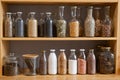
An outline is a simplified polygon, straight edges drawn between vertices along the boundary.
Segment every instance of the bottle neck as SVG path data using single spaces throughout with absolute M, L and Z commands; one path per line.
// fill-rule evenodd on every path
M 92 17 L 92 12 L 93 10 L 92 9 L 88 9 L 88 17 Z
M 6 16 L 8 17 L 6 18 L 11 19 L 11 15 L 10 14 Z
M 74 19 L 76 19 L 76 8 L 72 8 L 71 14 Z
M 32 13 L 30 16 L 30 19 L 35 19 L 34 15 Z
M 99 10 L 96 10 L 95 19 L 99 19 L 100 17 L 100 15 Z
M 60 19 L 65 19 L 63 18 L 64 14 L 64 8 L 59 8 L 59 13 Z
M 75 55 L 75 51 L 71 51 L 71 55 Z

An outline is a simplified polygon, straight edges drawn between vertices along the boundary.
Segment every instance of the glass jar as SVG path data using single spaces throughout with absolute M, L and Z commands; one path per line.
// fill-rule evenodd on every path
M 35 14 L 37 13 L 33 12 L 31 12 L 29 13 L 30 19 L 29 17 L 27 22 L 28 22 L 27 26 L 28 24 L 28 37 L 37 37 L 38 31 L 37 33 L 38 29 L 37 27 L 38 25 L 37 20 L 35 18 Z
M 45 31 L 44 31 L 46 36 L 44 37 L 53 37 L 53 22 L 51 18 L 51 12 L 46 12 L 45 27 Z
M 87 16 L 85 22 L 85 36 L 88 37 L 94 37 L 95 33 L 95 21 L 92 15 L 93 11 L 93 6 L 89 6 L 91 7 L 88 7 Z
M 47 73 L 47 64 L 46 51 L 42 51 L 42 55 L 40 57 L 39 66 L 40 74 L 42 75 L 46 75 Z
M 6 57 L 5 58 L 4 64 L 4 68 L 3 72 L 4 70 L 4 75 L 7 76 L 14 76 L 18 75 L 19 71 L 18 70 L 18 64 L 17 57 L 13 54 L 15 53 L 10 53 L 10 55 Z
M 110 12 L 110 6 L 106 6 L 105 9 L 105 19 L 103 20 L 102 27 L 102 37 L 111 37 L 112 35 L 113 26 L 112 25 L 112 21 L 109 15 L 111 14 L 109 14 Z
M 100 65 L 99 63 L 100 69 L 100 71 L 99 69 L 100 73 L 107 74 L 114 73 L 115 67 L 114 54 L 110 51 L 111 49 L 111 47 L 102 47 L 102 49 L 101 47 L 102 51 L 100 55 L 99 56 L 99 61 Z
M 24 75 L 31 76 L 35 76 L 37 74 L 36 71 L 37 65 L 37 61 L 38 55 L 36 54 L 24 54 L 23 56 L 22 54 L 24 61 L 23 65 L 24 71 Z
M 100 17 L 100 9 L 102 8 L 98 7 L 93 8 L 95 9 L 95 35 L 96 37 L 100 37 L 101 35 L 101 31 L 102 25 Z
M 77 50 L 74 49 L 69 50 L 71 51 L 68 61 L 68 74 L 77 74 L 77 58 L 75 52 Z
M 85 49 L 80 49 L 80 53 L 78 57 L 78 68 L 77 71 L 78 69 L 78 74 L 86 74 L 86 62 Z
M 57 37 L 66 37 L 66 28 L 67 24 L 66 21 L 63 16 L 64 16 L 64 6 L 60 6 L 59 9 L 59 18 L 60 16 L 59 21 L 58 19 L 56 24 L 57 30 Z
M 71 6 L 71 13 L 72 19 L 69 23 L 70 35 L 70 37 L 79 37 L 79 22 L 76 18 L 76 12 L 77 6 L 73 6 L 72 8 Z
M 5 37 L 13 37 L 13 25 L 12 18 L 11 17 L 12 13 L 8 12 L 6 13 L 5 24 Z
M 17 17 L 15 21 L 15 37 L 24 37 L 24 22 L 22 18 L 22 12 L 17 12 Z
M 94 53 L 94 49 L 90 49 L 89 52 L 88 56 L 87 57 L 87 73 L 90 74 L 95 74 L 96 72 L 96 59 Z
M 58 57 L 58 74 L 66 74 L 67 72 L 67 60 L 65 52 L 65 49 L 60 49 L 60 53 Z

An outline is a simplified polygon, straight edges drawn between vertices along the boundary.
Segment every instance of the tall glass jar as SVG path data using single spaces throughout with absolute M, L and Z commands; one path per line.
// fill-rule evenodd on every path
M 39 66 L 40 74 L 42 75 L 46 75 L 47 73 L 47 64 L 46 51 L 42 51 L 42 55 L 40 57 Z
M 95 9 L 95 35 L 96 37 L 100 37 L 101 35 L 101 31 L 102 25 L 100 17 L 100 9 L 102 8 L 98 7 L 93 8 Z
M 58 57 L 58 74 L 66 74 L 67 72 L 67 60 L 65 52 L 65 49 L 60 49 L 60 53 Z
M 77 58 L 75 53 L 75 49 L 71 49 L 70 51 L 71 51 L 68 61 L 68 73 L 71 74 L 77 74 Z
M 4 75 L 7 76 L 14 76 L 18 75 L 19 71 L 18 70 L 18 64 L 17 57 L 13 54 L 15 53 L 10 53 L 10 55 L 5 57 L 4 65 L 4 69 L 3 72 L 4 70 Z
M 106 6 L 105 9 L 105 19 L 103 20 L 102 33 L 102 37 L 111 37 L 112 35 L 113 26 L 112 25 L 112 21 L 109 15 L 110 15 L 110 6 Z
M 46 12 L 45 27 L 46 28 L 44 32 L 45 32 L 46 37 L 53 37 L 53 22 L 51 18 L 51 12 Z
M 28 24 L 28 37 L 37 37 L 38 35 L 36 34 L 38 34 L 37 30 L 38 32 L 38 27 L 37 29 L 38 24 L 36 19 L 35 18 L 35 14 L 37 13 L 33 12 L 31 12 L 29 13 L 30 17 L 27 22 L 28 22 L 27 26 Z
M 96 59 L 94 53 L 94 49 L 90 49 L 89 52 L 88 56 L 87 57 L 87 73 L 90 74 L 95 74 L 96 72 Z
M 8 12 L 6 13 L 5 24 L 5 37 L 13 37 L 13 24 L 11 16 L 12 13 Z
M 70 37 L 79 37 L 79 22 L 76 18 L 76 12 L 77 6 L 73 6 L 72 8 L 71 6 L 71 13 L 72 19 L 69 23 L 70 35 Z
M 17 12 L 17 17 L 15 21 L 15 37 L 24 37 L 24 22 L 22 18 L 22 12 Z
M 93 6 L 89 6 L 91 7 L 88 7 L 87 16 L 85 22 L 85 36 L 88 37 L 94 37 L 95 33 L 95 21 L 92 15 L 93 11 Z
M 78 74 L 86 74 L 86 62 L 85 49 L 80 49 L 80 53 L 78 57 L 78 68 L 77 71 L 78 69 Z
M 63 16 L 64 16 L 64 6 L 60 6 L 59 9 L 59 21 L 58 19 L 56 24 L 57 30 L 57 37 L 66 37 L 66 28 L 67 24 L 66 21 Z
M 99 56 L 99 63 L 100 69 L 99 67 L 100 71 L 99 69 L 100 73 L 107 74 L 114 73 L 115 67 L 114 54 L 110 51 L 111 49 L 111 47 L 102 47 L 102 49 L 101 47 L 102 51 Z

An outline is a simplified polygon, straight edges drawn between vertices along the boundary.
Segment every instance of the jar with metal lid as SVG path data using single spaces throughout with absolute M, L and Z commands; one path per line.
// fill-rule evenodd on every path
M 114 58 L 114 54 L 110 51 L 111 49 L 111 47 L 102 47 L 102 49 L 101 47 L 102 51 L 100 55 L 99 56 L 99 61 L 100 65 L 99 63 L 100 68 L 99 72 L 100 70 L 100 73 L 106 74 L 109 74 L 114 72 L 115 63 Z
M 24 60 L 23 67 L 24 67 L 24 71 L 23 71 L 25 75 L 29 76 L 33 76 L 37 74 L 36 71 L 37 65 L 37 61 L 38 55 L 36 54 L 26 54 L 22 55 Z
M 10 53 L 10 55 L 5 57 L 4 65 L 4 69 L 3 72 L 4 70 L 4 75 L 7 76 L 14 76 L 18 75 L 18 71 L 19 73 L 18 68 L 18 64 L 17 57 L 13 54 L 15 53 Z

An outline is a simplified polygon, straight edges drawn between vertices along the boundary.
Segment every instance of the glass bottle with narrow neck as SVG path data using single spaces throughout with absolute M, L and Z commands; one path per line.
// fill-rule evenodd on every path
M 75 53 L 75 49 L 71 49 L 70 51 L 71 51 L 68 62 L 68 73 L 71 74 L 77 74 L 77 59 Z
M 6 13 L 5 26 L 5 37 L 13 37 L 13 24 L 11 16 L 12 13 L 8 12 Z
M 113 28 L 112 25 L 112 21 L 109 15 L 110 15 L 110 6 L 106 6 L 105 9 L 105 19 L 103 20 L 102 33 L 102 37 L 111 37 L 112 36 L 112 32 Z
M 93 6 L 89 6 L 91 7 L 88 7 L 87 16 L 85 22 L 85 36 L 88 37 L 94 37 L 95 35 L 95 21 L 92 15 L 93 10 Z
M 22 18 L 22 12 L 17 12 L 17 18 L 15 22 L 15 37 L 24 37 L 24 22 Z
M 102 8 L 97 7 L 93 8 L 95 9 L 95 35 L 96 37 L 100 37 L 101 35 L 101 30 L 102 26 L 100 16 L 100 9 Z
M 70 35 L 70 37 L 79 37 L 79 22 L 76 18 L 76 12 L 77 6 L 73 6 L 72 8 L 71 6 L 71 13 L 72 19 L 69 23 Z
M 59 9 L 59 21 L 58 19 L 56 24 L 57 30 L 57 37 L 66 37 L 66 26 L 67 24 L 65 19 L 64 18 L 64 6 L 60 6 Z
M 38 24 L 36 19 L 35 18 L 35 14 L 37 13 L 33 12 L 31 12 L 29 13 L 30 17 L 28 20 L 28 37 L 37 37 L 37 33 L 38 35 L 37 30 L 37 26 Z

